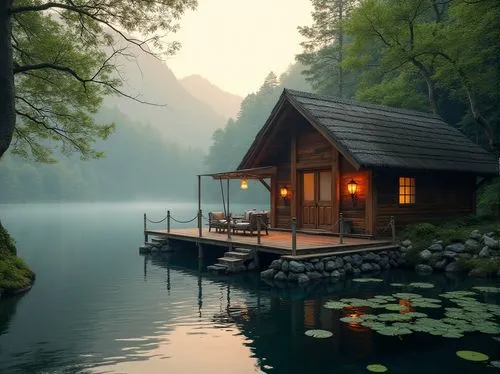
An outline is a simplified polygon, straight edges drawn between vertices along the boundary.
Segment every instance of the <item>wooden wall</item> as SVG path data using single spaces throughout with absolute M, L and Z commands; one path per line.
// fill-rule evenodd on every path
M 475 176 L 467 174 L 436 172 L 418 173 L 406 171 L 398 173 L 380 172 L 374 173 L 374 183 L 376 190 L 376 232 L 380 235 L 388 223 L 391 215 L 395 217 L 396 225 L 398 229 L 413 223 L 442 221 L 449 218 L 454 218 L 475 213 L 475 186 L 476 180 Z M 399 181 L 399 176 L 410 177 L 415 177 L 416 190 L 415 195 L 417 203 L 410 205 L 399 205 L 398 193 Z
M 343 214 L 345 219 L 352 220 L 353 233 L 360 233 L 365 234 L 369 232 L 366 214 L 366 208 L 368 188 L 368 179 L 369 173 L 366 171 L 358 171 L 343 157 L 341 157 L 340 166 L 340 210 Z M 352 178 L 357 184 L 357 188 L 356 197 L 354 203 L 346 185 L 351 181 Z
M 276 227 L 290 229 L 291 213 L 291 202 L 283 200 L 280 196 L 280 188 L 284 186 L 288 188 L 293 193 L 291 183 L 291 174 L 290 163 L 278 165 L 276 180 L 276 188 L 273 190 L 276 196 L 275 201 L 276 201 L 276 205 L 275 209 L 276 213 Z

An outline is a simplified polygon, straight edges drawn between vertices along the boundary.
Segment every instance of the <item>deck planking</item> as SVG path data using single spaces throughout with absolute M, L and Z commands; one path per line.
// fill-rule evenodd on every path
M 161 237 L 173 240 L 228 247 L 236 247 L 254 249 L 260 252 L 272 253 L 290 257 L 292 253 L 292 236 L 290 232 L 276 231 L 269 231 L 269 235 L 262 235 L 260 244 L 257 243 L 257 235 L 252 235 L 232 234 L 230 240 L 225 232 L 209 232 L 208 229 L 203 229 L 201 238 L 197 228 L 180 228 L 182 229 L 161 230 L 146 230 L 146 234 Z M 330 254 L 336 252 L 343 252 L 347 253 L 363 251 L 369 249 L 386 249 L 396 246 L 389 241 L 349 237 L 344 237 L 343 244 L 339 244 L 339 236 L 317 234 L 303 233 L 298 232 L 296 238 L 296 256 Z

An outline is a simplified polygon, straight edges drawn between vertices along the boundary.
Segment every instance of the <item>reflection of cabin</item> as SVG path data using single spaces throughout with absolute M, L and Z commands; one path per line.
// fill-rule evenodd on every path
M 338 232 L 338 219 L 340 211 L 352 224 L 353 232 L 374 235 L 383 231 L 391 216 L 395 216 L 396 224 L 402 225 L 470 214 L 475 211 L 476 176 L 491 176 L 499 174 L 495 158 L 463 135 L 460 131 L 430 114 L 381 106 L 355 103 L 286 89 L 235 172 L 227 173 L 228 177 L 237 175 L 244 179 L 247 172 L 249 178 L 269 178 L 271 195 L 271 226 L 279 228 L 289 228 L 291 217 L 296 217 L 298 229 L 321 229 Z

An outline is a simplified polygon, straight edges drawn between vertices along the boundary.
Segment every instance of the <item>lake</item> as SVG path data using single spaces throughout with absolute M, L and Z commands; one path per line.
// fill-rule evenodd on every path
M 456 356 L 455 351 L 468 350 L 482 352 L 494 360 L 500 360 L 500 342 L 494 340 L 495 335 L 477 332 L 467 333 L 461 338 L 453 339 L 421 333 L 398 337 L 380 335 L 358 324 L 341 322 L 339 318 L 346 316 L 346 311 L 324 308 L 325 301 L 343 298 L 362 298 L 397 293 L 388 283 L 431 282 L 435 288 L 413 291 L 432 298 L 446 291 L 467 290 L 479 285 L 500 286 L 497 280 L 465 279 L 440 275 L 421 277 L 410 271 L 394 271 L 376 276 L 386 279 L 383 283 L 358 283 L 348 279 L 332 283 L 320 283 L 303 288 L 272 287 L 259 280 L 258 273 L 233 276 L 218 276 L 206 273 L 202 267 L 214 263 L 221 252 L 206 250 L 203 264 L 198 263 L 196 249 L 188 246 L 162 256 L 146 257 L 138 255 L 138 247 L 143 239 L 142 228 L 144 211 L 152 220 L 163 218 L 168 207 L 177 219 L 186 220 L 195 217 L 196 204 L 177 202 L 130 202 L 122 203 L 0 205 L 0 219 L 17 241 L 19 253 L 38 275 L 33 290 L 22 296 L 0 301 L 0 373 L 266 373 L 366 373 L 367 364 L 381 363 L 395 373 L 449 372 L 458 373 L 495 373 L 499 371 L 484 363 L 466 361 Z M 316 339 L 303 334 L 310 329 L 324 329 L 334 333 L 328 339 Z M 478 294 L 476 299 L 491 304 L 500 304 L 500 294 Z M 261 208 L 233 204 L 231 210 L 236 213 L 248 208 Z M 221 210 L 219 206 L 206 205 L 202 210 Z M 427 312 L 431 315 L 441 312 L 433 310 Z

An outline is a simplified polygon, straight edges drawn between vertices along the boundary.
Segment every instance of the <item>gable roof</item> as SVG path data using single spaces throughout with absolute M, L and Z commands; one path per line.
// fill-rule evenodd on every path
M 358 168 L 391 168 L 424 170 L 468 172 L 480 175 L 498 175 L 498 165 L 495 157 L 470 140 L 461 132 L 437 117 L 426 113 L 371 104 L 366 104 L 298 91 L 285 89 L 265 125 L 257 135 L 252 145 L 243 159 L 239 167 L 247 166 L 249 159 L 258 149 L 259 143 L 273 125 L 273 120 L 284 105 L 290 104 L 314 127 L 321 133 L 348 159 Z

